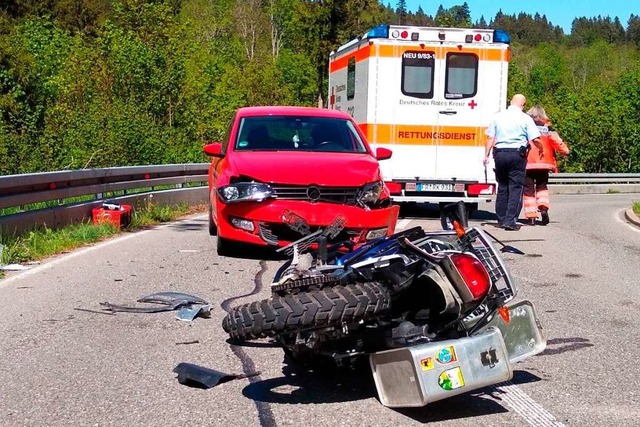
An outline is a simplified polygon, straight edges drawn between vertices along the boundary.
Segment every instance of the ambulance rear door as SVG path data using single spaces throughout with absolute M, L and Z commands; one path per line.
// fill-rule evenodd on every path
M 490 45 L 486 43 L 446 43 L 441 47 L 438 73 L 436 101 L 439 105 L 438 111 L 437 128 L 434 133 L 434 142 L 437 146 L 435 175 L 436 179 L 474 182 L 493 181 L 494 173 L 486 173 L 482 161 L 485 149 L 485 130 L 493 114 L 501 109 L 501 105 L 506 98 L 507 51 L 504 45 Z

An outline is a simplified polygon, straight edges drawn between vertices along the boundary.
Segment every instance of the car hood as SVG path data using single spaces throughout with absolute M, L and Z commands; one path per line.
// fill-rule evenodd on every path
M 299 185 L 307 185 L 312 184 L 328 186 L 357 186 L 380 179 L 379 165 L 377 160 L 367 153 L 361 154 L 357 153 L 291 152 L 238 152 L 234 153 L 231 163 L 235 176 L 246 176 L 265 183 L 275 183 Z

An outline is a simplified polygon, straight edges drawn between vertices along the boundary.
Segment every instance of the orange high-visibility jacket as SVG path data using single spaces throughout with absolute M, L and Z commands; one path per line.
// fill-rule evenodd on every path
M 569 148 L 560 137 L 557 132 L 550 131 L 548 126 L 544 125 L 538 125 L 541 135 L 540 140 L 543 147 L 543 155 L 541 156 L 538 148 L 533 144 L 531 144 L 531 148 L 528 154 L 526 170 L 546 170 L 554 172 L 557 172 L 556 151 L 567 156 L 569 153 Z

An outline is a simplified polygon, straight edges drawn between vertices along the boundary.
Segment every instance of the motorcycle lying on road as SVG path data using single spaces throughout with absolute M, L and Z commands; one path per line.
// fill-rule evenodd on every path
M 423 406 L 428 403 L 508 380 L 512 377 L 514 364 L 544 350 L 546 342 L 533 305 L 527 301 L 510 304 L 518 291 L 500 252 L 523 253 L 506 245 L 480 227 L 466 227 L 466 218 L 460 217 L 461 210 L 453 205 L 443 211 L 450 229 L 427 232 L 420 227 L 411 228 L 347 251 L 344 244 L 327 244 L 328 240 L 339 233 L 342 220 L 324 230 L 320 230 L 282 249 L 292 256 L 277 272 L 271 285 L 271 298 L 233 307 L 223 321 L 223 328 L 234 340 L 250 340 L 273 337 L 293 359 L 302 363 L 314 363 L 329 359 L 340 365 L 346 365 L 368 357 L 381 404 L 391 407 Z

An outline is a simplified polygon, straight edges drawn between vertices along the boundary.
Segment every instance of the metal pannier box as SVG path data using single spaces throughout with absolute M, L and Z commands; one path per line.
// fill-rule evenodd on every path
M 474 336 L 395 349 L 371 354 L 370 363 L 379 398 L 382 404 L 388 407 L 415 407 L 424 406 L 429 403 L 512 379 L 512 369 L 501 331 L 493 327 L 480 334 Z

